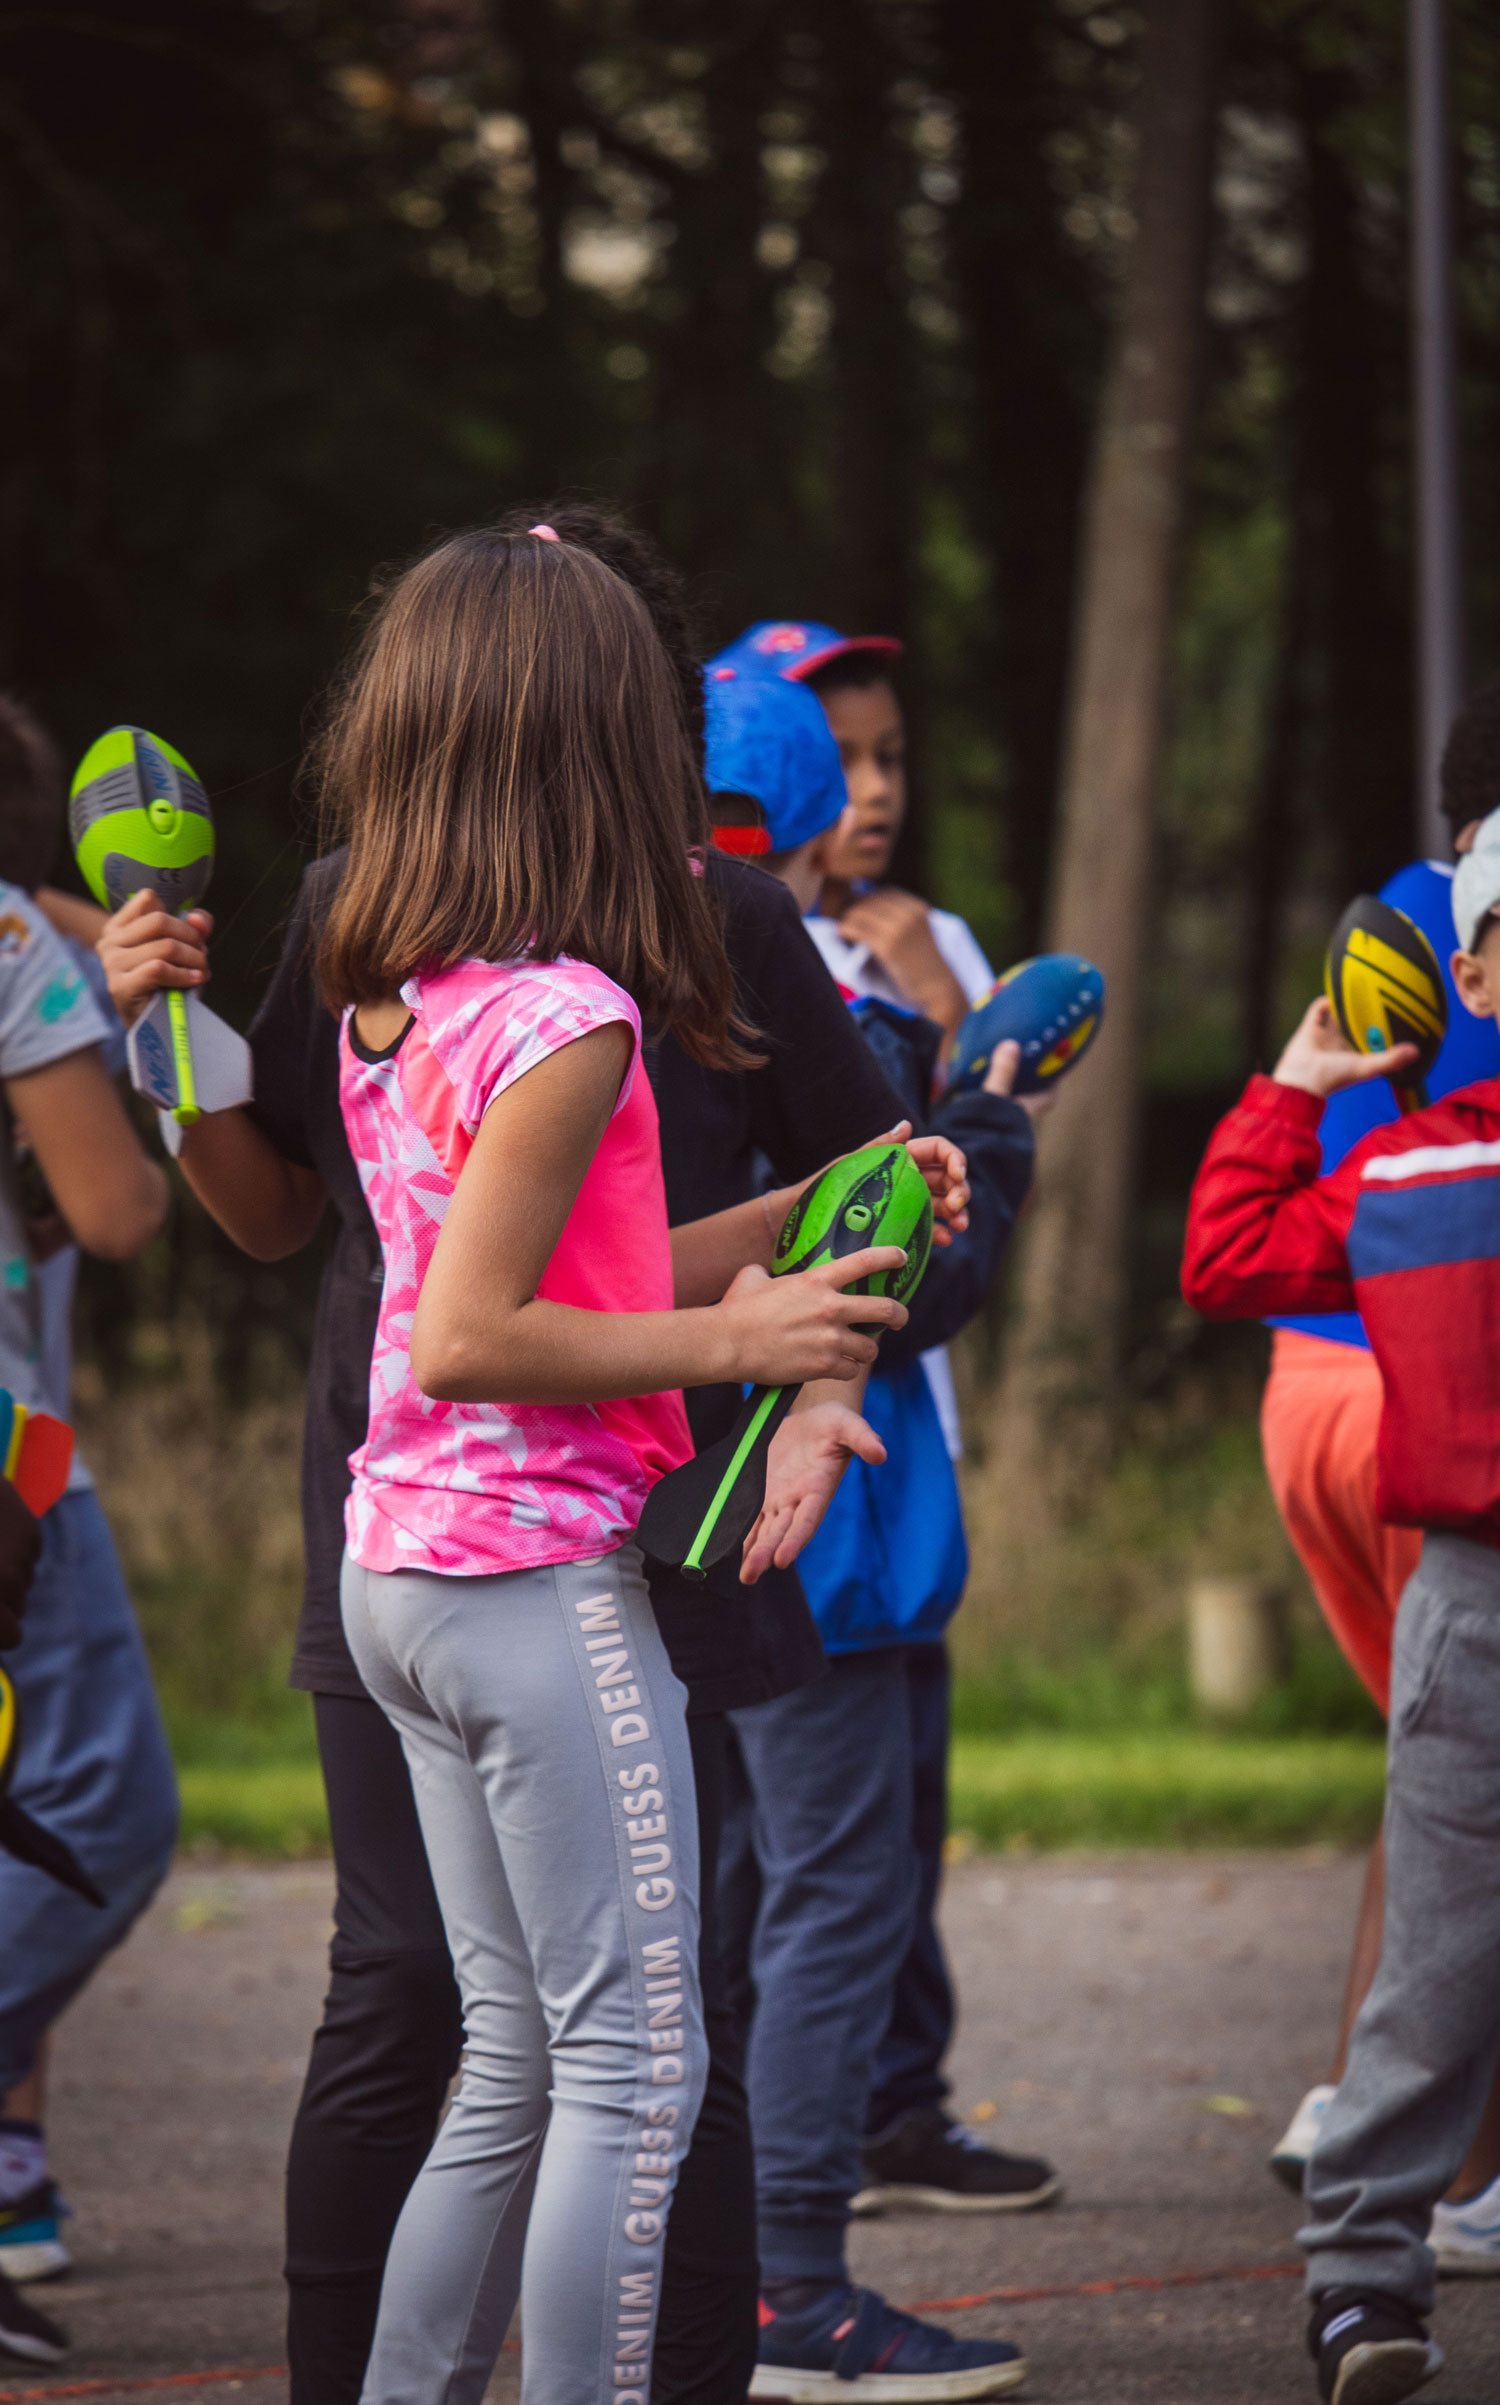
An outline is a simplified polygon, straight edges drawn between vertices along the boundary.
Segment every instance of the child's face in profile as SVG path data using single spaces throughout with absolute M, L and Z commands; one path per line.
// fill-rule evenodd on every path
M 1485 921 L 1473 952 L 1458 950 L 1451 956 L 1451 970 L 1460 998 L 1468 1011 L 1474 1016 L 1500 1018 L 1500 918 L 1493 914 Z
M 904 724 L 900 704 L 893 687 L 884 680 L 868 686 L 837 688 L 820 699 L 841 752 L 849 793 L 848 805 L 830 835 L 823 839 L 823 873 L 832 880 L 881 879 L 886 875 L 906 810 Z

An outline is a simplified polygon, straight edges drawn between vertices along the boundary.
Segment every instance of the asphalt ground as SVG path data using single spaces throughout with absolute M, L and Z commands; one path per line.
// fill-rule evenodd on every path
M 1271 2405 L 1314 2394 L 1295 2267 L 1296 2204 L 1266 2174 L 1263 2158 L 1304 2088 L 1324 2070 L 1361 1867 L 1349 1856 L 1257 1855 L 969 1860 L 950 1873 L 946 1925 L 965 2010 L 954 2066 L 957 2107 L 993 2142 L 1053 2157 L 1069 2183 L 1062 2206 L 1029 2216 L 909 2217 L 860 2224 L 852 2241 L 856 2275 L 900 2301 L 976 2299 L 998 2288 L 1051 2291 L 1025 2300 L 941 2304 L 933 2316 L 966 2333 L 1006 2333 L 1025 2344 L 1037 2405 Z M 282 2357 L 279 2225 L 284 2147 L 322 1984 L 331 1890 L 326 1866 L 180 1868 L 152 1911 L 69 2016 L 58 2038 L 51 2126 L 55 2164 L 75 2205 L 73 2278 L 32 2293 L 68 2323 L 76 2345 L 54 2374 L 0 2368 L 0 2401 L 80 2391 L 106 2398 L 129 2392 L 283 2405 Z M 1447 2405 L 1492 2405 L 1500 2382 L 1500 2281 L 1445 2285 L 1437 2320 L 1450 2368 L 1431 2393 Z M 518 2354 L 503 2356 L 492 2394 L 507 2405 L 517 2394 Z M 1231 2273 L 1190 2284 L 1100 2290 L 1097 2283 L 1168 2281 Z

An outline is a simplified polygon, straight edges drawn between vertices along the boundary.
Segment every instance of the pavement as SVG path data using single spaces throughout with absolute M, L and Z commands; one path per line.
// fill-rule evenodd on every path
M 1055 2159 L 1069 2184 L 1059 2208 L 1026 2216 L 908 2217 L 859 2224 L 852 2239 L 855 2275 L 903 2303 L 945 2299 L 934 2314 L 958 2331 L 1014 2335 L 1027 2348 L 1036 2405 L 1271 2405 L 1314 2396 L 1294 2267 L 1297 2206 L 1266 2174 L 1263 2159 L 1304 2088 L 1323 2073 L 1353 1920 L 1361 1864 L 1347 1856 L 1305 1854 L 967 1860 L 950 1872 L 945 1921 L 965 2011 L 954 2063 L 956 2104 L 985 2138 Z M 76 2207 L 74 2276 L 34 2295 L 71 2327 L 75 2353 L 52 2375 L 0 2368 L 0 2405 L 19 2396 L 152 2392 L 283 2405 L 279 2227 L 284 2150 L 322 1985 L 331 1889 L 327 1866 L 246 1867 L 184 1865 L 58 2033 L 51 2125 L 55 2164 Z M 1444 2405 L 1494 2405 L 1500 2361 L 1500 2281 L 1445 2285 L 1436 2322 L 1450 2365 L 1432 2395 Z M 519 2386 L 514 2346 L 497 2367 L 493 2405 L 511 2405 Z M 967 2302 L 999 2288 L 1050 2292 L 1017 2301 Z M 1100 2282 L 1169 2282 L 1108 2290 Z

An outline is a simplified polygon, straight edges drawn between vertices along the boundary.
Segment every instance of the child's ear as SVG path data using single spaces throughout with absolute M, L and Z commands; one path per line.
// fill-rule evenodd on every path
M 1482 1018 L 1497 1016 L 1497 1000 L 1492 988 L 1489 964 L 1476 954 L 1458 948 L 1451 956 L 1450 969 L 1456 989 L 1465 1008 L 1471 1015 Z

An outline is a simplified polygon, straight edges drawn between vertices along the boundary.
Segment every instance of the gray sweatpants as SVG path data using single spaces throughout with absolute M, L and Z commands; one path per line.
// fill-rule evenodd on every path
M 1313 2296 L 1341 2286 L 1392 2292 L 1425 2313 L 1434 2301 L 1434 2258 L 1425 2241 L 1432 2207 L 1452 2182 L 1472 2141 L 1500 2052 L 1500 1552 L 1456 1536 L 1430 1533 L 1400 1604 L 1394 1644 L 1386 1815 L 1386 1905 L 1380 1968 L 1353 2031 L 1345 2076 L 1325 2117 L 1304 2181 L 1310 2220 L 1300 2234 Z
M 387 2261 L 364 2405 L 479 2405 L 519 2295 L 523 2303 L 525 2405 L 647 2405 L 669 2199 L 700 2105 L 707 2063 L 698 1981 L 697 1832 L 683 1689 L 667 1662 L 634 1546 L 593 1562 L 485 1578 L 366 1572 L 345 1559 L 342 1615 L 359 1673 L 401 1736 L 463 2001 L 466 2048 L 460 2091 L 402 2212 Z

